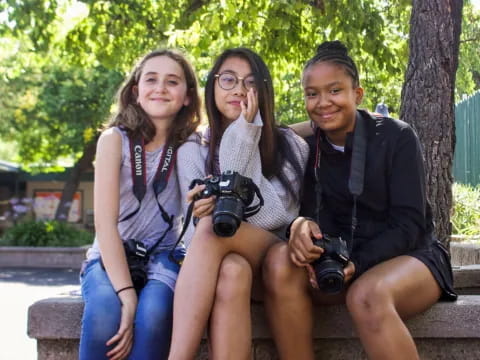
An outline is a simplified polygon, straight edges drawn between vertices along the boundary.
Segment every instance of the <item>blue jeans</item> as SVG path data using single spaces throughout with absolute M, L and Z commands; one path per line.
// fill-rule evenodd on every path
M 120 324 L 121 310 L 121 305 L 106 272 L 102 268 L 99 261 L 95 260 L 87 265 L 81 276 L 81 282 L 82 294 L 85 304 L 80 342 L 79 360 L 88 360 L 107 359 L 106 354 L 114 345 L 107 347 L 106 342 L 117 333 Z M 170 345 L 173 313 L 173 291 L 161 281 L 155 280 L 149 280 L 144 288 L 140 292 L 135 320 L 134 337 L 133 345 L 129 358 L 134 360 L 167 359 Z M 168 250 L 160 256 L 162 263 L 171 270 L 179 272 L 179 266 L 171 262 L 168 258 Z

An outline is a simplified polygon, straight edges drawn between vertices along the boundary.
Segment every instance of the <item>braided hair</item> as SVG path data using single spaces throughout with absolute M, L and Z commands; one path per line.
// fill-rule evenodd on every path
M 356 66 L 352 58 L 348 54 L 348 50 L 342 42 L 337 40 L 333 41 L 328 41 L 324 42 L 317 47 L 317 51 L 315 55 L 309 60 L 307 62 L 303 69 L 303 74 L 305 74 L 306 70 L 315 64 L 321 62 L 329 62 L 337 64 L 343 67 L 349 76 L 352 78 L 354 87 L 358 87 L 360 83 L 358 71 Z

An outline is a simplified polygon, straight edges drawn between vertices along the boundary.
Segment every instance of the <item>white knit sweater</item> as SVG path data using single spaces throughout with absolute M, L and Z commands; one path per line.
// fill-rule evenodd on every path
M 221 172 L 228 170 L 235 171 L 244 176 L 251 178 L 258 187 L 264 199 L 265 204 L 257 214 L 247 219 L 248 222 L 269 231 L 274 231 L 286 226 L 298 215 L 300 203 L 294 200 L 280 181 L 278 177 L 268 179 L 263 176 L 260 153 L 258 148 L 263 122 L 258 111 L 253 123 L 248 123 L 242 115 L 228 126 L 221 139 L 219 150 L 219 163 Z M 205 179 L 205 164 L 208 152 L 208 146 L 205 142 L 206 138 L 197 133 L 192 135 L 178 150 L 177 157 L 177 170 L 182 199 L 186 199 L 186 194 L 192 179 Z M 282 130 L 290 145 L 290 151 L 294 152 L 302 169 L 302 178 L 298 177 L 291 165 L 285 161 L 281 170 L 289 180 L 296 194 L 300 194 L 300 190 L 303 183 L 303 177 L 309 152 L 308 144 L 290 129 Z M 184 240 L 188 247 L 194 227 L 191 223 Z M 184 215 L 188 207 L 187 200 L 183 200 Z M 257 203 L 259 199 L 255 199 L 253 203 Z

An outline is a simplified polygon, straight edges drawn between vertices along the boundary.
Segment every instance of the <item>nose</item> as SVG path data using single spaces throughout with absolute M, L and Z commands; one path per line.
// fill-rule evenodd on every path
M 248 90 L 245 88 L 243 80 L 239 79 L 238 80 L 233 89 L 232 88 L 234 95 L 241 96 L 246 96 Z
M 157 92 L 165 92 L 166 88 L 166 85 L 164 81 L 158 81 L 155 85 L 154 91 Z
M 319 107 L 326 107 L 330 105 L 331 103 L 330 99 L 327 95 L 323 94 L 319 94 L 318 97 L 316 106 Z

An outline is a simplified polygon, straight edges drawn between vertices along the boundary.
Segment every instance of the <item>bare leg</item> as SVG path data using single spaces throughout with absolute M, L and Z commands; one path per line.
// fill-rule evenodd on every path
M 267 249 L 278 240 L 275 236 L 266 231 L 247 223 L 242 223 L 235 235 L 229 238 L 218 237 L 212 230 L 211 217 L 206 217 L 201 219 L 198 224 L 186 257 L 181 269 L 177 282 L 174 301 L 174 317 L 171 349 L 169 359 L 174 360 L 189 360 L 194 358 L 213 305 L 219 272 L 221 263 L 226 255 L 232 252 L 237 253 L 245 258 L 255 272 L 262 260 Z
M 230 253 L 224 259 L 221 265 L 210 322 L 209 337 L 211 353 L 210 359 L 227 359 L 232 360 L 239 359 L 243 360 L 251 358 L 251 323 L 250 304 L 252 284 L 252 270 L 250 265 L 244 257 L 234 253 Z
M 281 359 L 314 360 L 312 336 L 313 322 L 312 302 L 309 291 L 309 285 L 306 271 L 292 263 L 288 255 L 288 248 L 286 243 L 273 245 L 268 252 L 263 265 L 263 276 L 265 291 L 264 298 L 266 311 L 276 345 Z
M 351 314 L 363 345 L 370 359 L 419 359 L 418 354 L 413 340 L 402 319 L 412 316 L 425 310 L 431 306 L 439 299 L 441 291 L 433 276 L 427 267 L 417 259 L 409 256 L 400 256 L 377 265 L 358 278 L 351 286 L 347 294 L 347 307 Z

